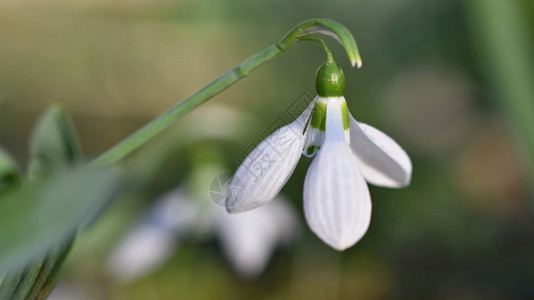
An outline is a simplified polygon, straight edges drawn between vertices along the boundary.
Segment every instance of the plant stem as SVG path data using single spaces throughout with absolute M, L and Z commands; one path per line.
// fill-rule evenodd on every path
M 283 52 L 277 45 L 272 45 L 264 50 L 252 56 L 231 70 L 222 75 L 204 87 L 147 124 L 124 140 L 101 155 L 91 162 L 90 165 L 109 165 L 121 159 L 136 149 L 150 139 L 171 125 L 178 119 L 190 112 L 211 98 L 232 85 L 249 74 L 252 70 Z
M 167 111 L 92 161 L 89 165 L 104 166 L 113 164 L 135 150 L 186 114 L 246 76 L 257 67 L 278 55 L 286 51 L 299 41 L 305 39 L 321 42 L 325 48 L 328 58 L 332 59 L 330 50 L 324 41 L 319 38 L 313 38 L 313 34 L 324 34 L 332 36 L 342 44 L 352 65 L 361 67 L 361 60 L 355 40 L 349 30 L 337 21 L 326 19 L 312 19 L 303 22 L 294 27 L 281 41 L 252 56 L 231 70 L 216 79 Z
M 328 43 L 321 38 L 316 36 L 304 36 L 306 37 L 299 38 L 299 40 L 303 40 L 314 41 L 321 43 L 326 53 L 328 63 L 333 63 L 334 61 L 332 52 Z

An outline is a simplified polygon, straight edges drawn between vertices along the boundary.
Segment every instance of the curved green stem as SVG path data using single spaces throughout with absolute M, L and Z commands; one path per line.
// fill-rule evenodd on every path
M 314 34 L 324 34 L 332 37 L 341 43 L 344 47 L 353 66 L 361 66 L 361 59 L 354 38 L 348 29 L 338 22 L 333 20 L 321 19 L 313 19 L 301 23 L 294 28 L 279 42 L 252 56 L 231 70 L 216 79 L 204 87 L 170 109 L 95 159 L 89 164 L 99 166 L 112 164 L 134 151 L 146 142 L 171 125 L 186 114 L 246 76 L 257 67 L 278 55 L 288 50 L 300 40 L 313 40 L 322 42 L 329 57 L 333 56 L 332 55 L 327 45 L 320 39 L 314 39 Z
M 326 53 L 327 57 L 327 62 L 329 63 L 333 63 L 334 61 L 332 52 L 328 43 L 321 38 L 316 36 L 305 36 L 298 39 L 303 41 L 306 40 L 311 41 L 315 41 L 321 43 Z

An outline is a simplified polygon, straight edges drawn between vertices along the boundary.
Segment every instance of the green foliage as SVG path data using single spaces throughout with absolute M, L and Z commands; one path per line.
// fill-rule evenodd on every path
M 109 201 L 119 185 L 119 180 L 117 174 L 110 170 L 75 169 L 58 173 L 41 183 L 29 186 L 11 193 L 3 197 L 0 202 L 0 215 L 3 225 L 0 229 L 0 270 L 18 270 L 29 261 L 34 260 L 40 265 L 40 260 L 54 246 L 65 242 L 65 238 L 75 235 L 79 229 L 89 224 Z
M 30 142 L 30 161 L 28 170 L 27 183 L 23 188 L 6 192 L 0 200 L 0 219 L 3 225 L 0 230 L 0 270 L 7 272 L 0 288 L 0 299 L 45 299 L 51 291 L 60 268 L 71 247 L 78 230 L 93 220 L 108 202 L 119 186 L 119 178 L 113 170 L 94 169 L 75 167 L 81 160 L 82 155 L 75 131 L 69 118 L 59 106 L 52 106 L 40 118 L 33 132 Z M 5 153 L 0 152 L 0 175 L 2 186 L 19 181 L 20 177 L 14 164 Z
M 0 195 L 6 190 L 15 186 L 19 183 L 21 179 L 18 167 L 14 161 L 8 153 L 0 147 Z
M 74 165 L 80 161 L 82 157 L 82 153 L 74 128 L 71 123 L 69 118 L 60 106 L 54 105 L 47 110 L 40 118 L 32 134 L 30 142 L 30 162 L 28 172 L 28 180 L 31 182 L 42 178 L 68 166 Z

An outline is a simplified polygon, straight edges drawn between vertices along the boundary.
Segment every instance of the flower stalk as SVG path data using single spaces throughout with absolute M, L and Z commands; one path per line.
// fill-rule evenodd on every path
M 302 40 L 309 40 L 318 41 L 322 43 L 329 58 L 333 60 L 331 52 L 325 42 L 315 34 L 327 35 L 337 40 L 345 49 L 352 66 L 361 67 L 361 60 L 355 40 L 349 30 L 337 21 L 325 19 L 312 19 L 301 23 L 294 28 L 281 40 L 277 43 L 252 56 L 231 70 L 225 73 L 181 102 L 162 114 L 104 153 L 91 162 L 90 165 L 103 166 L 110 165 L 118 161 L 134 151 L 188 113 L 248 75 L 251 71 L 280 54 L 288 50 L 298 42 Z

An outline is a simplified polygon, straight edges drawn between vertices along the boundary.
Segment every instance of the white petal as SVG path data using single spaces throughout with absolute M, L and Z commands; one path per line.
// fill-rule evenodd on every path
M 164 231 L 171 232 L 175 235 L 181 236 L 186 234 L 192 230 L 196 225 L 200 211 L 196 204 L 187 193 L 184 183 L 177 188 L 163 195 L 157 199 L 153 208 L 145 218 L 145 224 L 153 226 L 157 226 L 160 230 Z
M 107 263 L 107 269 L 110 276 L 119 281 L 130 282 L 145 276 L 155 271 L 171 258 L 179 246 L 180 239 L 184 236 L 193 228 L 198 217 L 198 210 L 188 198 L 182 185 L 175 190 L 166 194 L 159 198 L 153 208 L 131 229 L 121 238 L 109 256 Z
M 107 262 L 107 269 L 109 274 L 115 279 L 124 282 L 128 282 L 133 281 L 149 274 L 156 270 L 172 257 L 178 245 L 178 240 L 176 236 L 167 232 L 159 230 L 156 228 L 145 226 L 138 226 L 123 237 L 118 246 L 114 249 Z
M 217 228 L 222 248 L 226 257 L 231 263 L 236 271 L 243 277 L 251 279 L 255 278 L 260 275 L 267 265 L 268 261 L 278 244 L 292 240 L 296 237 L 297 229 L 297 217 L 291 206 L 277 198 L 273 201 L 259 208 L 242 214 L 228 214 L 225 212 L 221 212 Z
M 361 239 L 367 230 L 370 222 L 371 212 L 371 202 L 367 185 L 359 171 L 356 160 L 345 140 L 340 108 L 336 105 L 329 104 L 327 108 L 326 131 L 325 141 L 317 156 L 307 172 L 304 189 L 304 207 L 306 219 L 312 231 L 326 243 L 339 251 L 349 248 Z
M 287 181 L 292 173 L 301 155 L 303 146 L 305 139 L 304 129 L 313 107 L 315 99 L 297 120 L 279 129 L 264 140 L 247 156 L 236 172 L 228 188 L 228 192 L 226 198 L 226 208 L 230 213 L 246 211 L 257 207 L 272 199 L 276 196 Z
M 310 119 L 309 124 L 306 130 L 306 140 L 304 145 L 302 154 L 308 157 L 314 157 L 320 148 L 323 143 L 325 130 L 320 128 L 315 128 L 313 124 L 314 118 L 324 118 L 326 113 L 326 107 L 327 99 L 322 97 L 317 97 L 317 100 L 314 106 Z
M 350 115 L 350 123 L 351 147 L 356 157 L 360 169 L 364 177 L 369 183 L 380 186 L 389 187 L 403 187 L 409 185 L 411 178 L 412 168 L 412 164 L 410 159 L 406 153 L 395 141 L 385 134 L 377 129 L 366 124 L 358 122 Z

